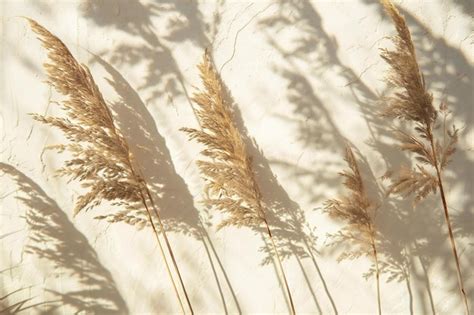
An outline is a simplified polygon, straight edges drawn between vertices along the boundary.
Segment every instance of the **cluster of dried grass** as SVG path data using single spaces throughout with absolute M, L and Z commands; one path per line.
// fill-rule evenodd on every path
M 397 30 L 397 36 L 393 37 L 394 50 L 382 49 L 381 57 L 389 64 L 391 71 L 386 80 L 393 92 L 383 100 L 385 105 L 382 111 L 383 116 L 393 119 L 397 118 L 404 122 L 404 128 L 392 127 L 394 138 L 400 142 L 400 148 L 413 154 L 416 161 L 414 168 L 402 165 L 399 171 L 392 175 L 392 181 L 388 189 L 388 194 L 398 194 L 405 197 L 413 195 L 415 205 L 432 193 L 439 191 L 456 265 L 459 288 L 466 312 L 469 315 L 469 309 L 451 224 L 442 178 L 442 174 L 455 152 L 458 138 L 458 130 L 455 126 L 447 127 L 447 118 L 450 113 L 443 102 L 437 110 L 433 104 L 433 96 L 427 89 L 423 75 L 418 64 L 414 45 L 405 20 L 390 0 L 381 0 L 383 7 L 392 20 Z M 350 169 L 341 173 L 345 180 L 344 184 L 351 194 L 327 201 L 325 211 L 332 217 L 347 223 L 338 233 L 331 235 L 332 245 L 350 241 L 352 249 L 343 253 L 338 259 L 354 259 L 366 254 L 375 260 L 375 272 L 377 284 L 378 311 L 381 315 L 379 278 L 380 272 L 377 251 L 377 231 L 375 227 L 375 216 L 378 206 L 368 198 L 353 151 L 348 146 L 345 159 Z M 438 122 L 441 115 L 442 123 Z
M 60 129 L 67 139 L 67 143 L 49 147 L 60 152 L 67 152 L 70 157 L 56 173 L 61 176 L 80 182 L 85 192 L 77 198 L 73 215 L 92 209 L 107 200 L 112 205 L 128 209 L 117 214 L 101 216 L 97 218 L 120 221 L 127 211 L 136 211 L 145 208 L 182 311 L 186 312 L 180 295 L 185 294 L 188 310 L 193 313 L 192 307 L 163 224 L 151 193 L 125 138 L 115 123 L 113 114 L 107 105 L 88 68 L 78 63 L 64 44 L 55 36 L 36 22 L 29 19 L 30 25 L 48 52 L 49 63 L 44 64 L 48 77 L 48 83 L 66 99 L 56 103 L 63 110 L 65 117 L 33 115 L 35 120 Z M 458 130 L 454 126 L 448 128 L 445 120 L 449 113 L 444 103 L 437 110 L 433 104 L 433 97 L 428 91 L 416 57 L 415 49 L 406 22 L 397 9 L 389 0 L 380 1 L 395 24 L 398 35 L 393 38 L 395 49 L 382 51 L 381 57 L 389 64 L 391 71 L 387 80 L 394 91 L 384 100 L 386 104 L 382 114 L 390 118 L 398 118 L 405 123 L 404 128 L 394 128 L 393 132 L 402 150 L 412 153 L 417 161 L 414 169 L 403 165 L 392 180 L 388 192 L 405 196 L 413 195 L 415 202 L 419 202 L 430 194 L 439 192 L 445 216 L 457 269 L 459 287 L 467 314 L 469 310 L 465 292 L 443 184 L 442 175 L 456 149 Z M 278 249 L 275 243 L 267 216 L 268 210 L 264 203 L 244 138 L 234 121 L 232 107 L 227 100 L 225 88 L 207 52 L 198 67 L 204 88 L 196 93 L 192 99 L 197 105 L 195 112 L 200 128 L 181 128 L 190 138 L 203 145 L 202 157 L 197 163 L 205 184 L 203 205 L 221 212 L 225 215 L 218 229 L 229 226 L 263 228 L 270 242 L 286 291 L 292 314 L 296 313 L 291 293 Z M 348 193 L 325 203 L 325 212 L 331 217 L 346 224 L 335 234 L 331 235 L 331 246 L 348 242 L 351 249 L 340 255 L 339 260 L 354 259 L 364 256 L 373 259 L 375 267 L 378 313 L 381 314 L 380 274 L 378 246 L 380 237 L 376 225 L 376 215 L 380 205 L 369 198 L 356 157 L 350 146 L 346 147 L 345 160 L 350 168 L 340 173 Z M 167 259 L 171 259 L 182 293 L 178 289 Z M 160 237 L 160 232 L 165 242 L 169 258 L 165 254 Z M 439 115 L 444 118 L 439 124 Z
M 220 79 L 211 62 L 207 52 L 198 67 L 205 90 L 195 94 L 192 99 L 198 106 L 196 113 L 201 129 L 184 128 L 180 129 L 188 134 L 190 140 L 196 140 L 206 148 L 200 152 L 207 159 L 199 160 L 197 164 L 206 182 L 205 193 L 209 197 L 204 200 L 206 206 L 220 210 L 227 214 L 227 218 L 220 223 L 219 228 L 231 225 L 240 226 L 258 226 L 266 219 L 260 191 L 255 179 L 251 158 L 248 154 L 240 132 L 234 124 L 230 107 L 226 102 L 222 85 Z
M 67 151 L 72 157 L 65 161 L 63 167 L 57 171 L 57 175 L 67 177 L 71 180 L 79 181 L 86 192 L 78 197 L 74 210 L 74 216 L 82 210 L 86 211 L 98 205 L 104 201 L 109 201 L 113 206 L 129 207 L 140 203 L 146 210 L 169 275 L 182 310 L 184 313 L 184 306 L 166 257 L 159 234 L 161 232 L 187 302 L 189 309 L 193 314 L 192 307 L 163 224 L 151 194 L 130 149 L 128 144 L 121 132 L 115 125 L 113 116 L 87 67 L 78 63 L 63 42 L 35 21 L 28 18 L 31 27 L 48 52 L 49 63 L 43 64 L 48 76 L 48 83 L 59 93 L 66 98 L 57 104 L 64 112 L 66 117 L 58 117 L 38 115 L 33 115 L 34 119 L 43 123 L 60 129 L 68 140 L 67 144 L 54 145 L 49 149 L 55 149 L 59 152 Z M 159 229 L 155 223 L 156 219 L 159 224 Z
M 252 160 L 244 143 L 243 138 L 233 120 L 230 106 L 226 101 L 225 91 L 219 76 L 212 63 L 209 54 L 205 53 L 203 61 L 197 66 L 205 89 L 193 95 L 193 101 L 199 106 L 195 112 L 201 129 L 184 128 L 180 129 L 187 133 L 190 140 L 195 140 L 205 146 L 201 153 L 204 159 L 196 162 L 205 181 L 205 193 L 206 197 L 203 203 L 208 207 L 224 212 L 228 216 L 219 224 L 219 228 L 232 225 L 239 227 L 245 226 L 250 227 L 264 227 L 268 235 L 284 282 L 292 313 L 295 314 L 294 304 L 285 273 L 278 250 L 275 244 L 265 211 L 261 195 L 252 166 Z
M 450 129 L 446 125 L 446 118 L 449 114 L 445 104 L 442 102 L 438 111 L 433 104 L 433 96 L 427 89 L 423 75 L 418 64 L 415 50 L 408 27 L 404 18 L 390 0 L 381 0 L 385 10 L 393 21 L 398 34 L 393 39 L 395 50 L 382 50 L 382 58 L 389 64 L 391 71 L 387 81 L 392 87 L 394 91 L 386 100 L 387 104 L 383 113 L 388 118 L 398 118 L 407 123 L 407 131 L 400 129 L 394 129 L 395 136 L 400 142 L 400 148 L 413 154 L 417 162 L 416 166 L 413 170 L 407 167 L 402 168 L 390 187 L 390 192 L 407 195 L 415 195 L 415 202 L 424 199 L 430 192 L 435 193 L 439 191 L 449 235 L 451 245 L 456 265 L 459 288 L 466 312 L 469 313 L 467 298 L 464 286 L 445 193 L 442 176 L 444 171 L 456 149 L 456 145 L 458 138 L 458 129 L 453 125 Z M 443 117 L 442 123 L 437 122 L 439 115 Z

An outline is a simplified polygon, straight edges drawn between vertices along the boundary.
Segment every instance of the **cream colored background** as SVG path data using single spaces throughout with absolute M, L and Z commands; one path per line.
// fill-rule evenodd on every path
M 161 190 L 160 206 L 173 231 L 170 238 L 197 314 L 249 313 L 284 313 L 289 312 L 272 263 L 264 250 L 261 235 L 253 230 L 229 228 L 216 233 L 219 214 L 204 210 L 199 203 L 202 185 L 195 163 L 200 147 L 187 141 L 178 128 L 197 125 L 191 110 L 189 97 L 200 84 L 196 67 L 206 47 L 212 47 L 216 64 L 235 99 L 242 123 L 261 149 L 252 151 L 266 201 L 279 216 L 272 219 L 280 247 L 285 253 L 284 263 L 298 313 L 333 314 L 335 306 L 339 314 L 374 314 L 376 309 L 374 278 L 363 278 L 371 263 L 367 258 L 336 263 L 341 248 L 325 248 L 326 235 L 339 227 L 320 211 L 323 201 L 341 191 L 341 181 L 336 173 L 344 167 L 342 157 L 345 138 L 356 146 L 365 159 L 364 172 L 369 183 L 408 160 L 393 144 L 386 127 L 391 123 L 378 117 L 376 100 L 386 91 L 382 79 L 387 68 L 379 56 L 379 48 L 391 45 L 386 37 L 395 33 L 376 1 L 206 1 L 180 0 L 158 1 L 118 0 L 65 1 L 41 0 L 1 0 L 1 92 L 0 251 L 0 295 L 22 288 L 6 300 L 11 304 L 31 296 L 30 304 L 61 300 L 57 314 L 117 312 L 135 314 L 177 313 L 179 309 L 151 232 L 122 224 L 110 224 L 92 219 L 98 213 L 117 210 L 106 206 L 72 218 L 71 210 L 80 188 L 52 175 L 62 159 L 50 151 L 41 155 L 44 145 L 62 142 L 61 134 L 34 122 L 27 113 L 58 113 L 52 102 L 58 98 L 43 82 L 45 75 L 41 67 L 46 54 L 21 16 L 32 17 L 62 39 L 78 59 L 88 65 L 115 112 L 126 136 L 130 139 L 153 185 Z M 462 133 L 458 152 L 446 176 L 455 229 L 469 300 L 474 309 L 473 248 L 473 67 L 472 2 L 464 0 L 398 2 L 410 26 L 427 81 L 438 102 L 446 100 Z M 445 314 L 462 314 L 462 308 L 457 288 L 456 274 L 438 196 L 432 196 L 413 210 L 410 200 L 393 200 L 383 203 L 378 225 L 387 239 L 381 251 L 402 267 L 394 270 L 397 275 L 408 270 L 410 291 L 405 278 L 388 282 L 390 273 L 382 275 L 382 306 L 385 314 Z M 57 303 L 35 308 L 31 313 L 52 312 Z M 372 185 L 374 194 L 381 198 L 380 186 Z

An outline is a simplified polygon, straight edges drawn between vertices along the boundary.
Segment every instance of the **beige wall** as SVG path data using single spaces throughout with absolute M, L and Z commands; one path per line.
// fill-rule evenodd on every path
M 252 150 L 266 203 L 278 214 L 274 227 L 279 246 L 285 254 L 284 264 L 298 313 L 332 314 L 334 304 L 339 314 L 374 314 L 376 309 L 374 278 L 362 278 L 372 264 L 367 258 L 336 263 L 342 248 L 325 248 L 326 235 L 340 227 L 320 211 L 324 201 L 341 191 L 341 180 L 337 174 L 344 166 L 342 157 L 345 138 L 358 148 L 370 166 L 370 181 L 408 161 L 385 132 L 390 123 L 376 115 L 377 101 L 386 90 L 383 81 L 387 68 L 379 56 L 379 48 L 391 46 L 387 37 L 395 31 L 375 1 L 226 1 L 225 5 L 212 1 L 174 1 L 96 0 L 92 1 L 0 0 L 2 18 L 0 102 L 1 149 L 0 194 L 0 296 L 21 288 L 2 302 L 15 303 L 31 297 L 27 305 L 49 302 L 29 311 L 33 314 L 54 309 L 60 314 L 71 314 L 78 310 L 100 314 L 113 310 L 135 314 L 171 313 L 180 311 L 151 232 L 122 224 L 112 224 L 92 219 L 99 213 L 120 210 L 106 205 L 72 218 L 72 208 L 81 188 L 53 175 L 63 158 L 48 150 L 41 155 L 44 146 L 64 141 L 60 133 L 34 122 L 27 113 L 59 113 L 53 102 L 59 98 L 44 82 L 45 74 L 41 67 L 46 55 L 22 16 L 32 17 L 62 39 L 78 59 L 89 66 L 144 168 L 152 186 L 160 191 L 159 205 L 171 230 L 170 238 L 197 313 L 286 313 L 288 309 L 272 263 L 261 235 L 247 228 L 215 231 L 221 215 L 205 210 L 200 203 L 202 184 L 195 163 L 200 147 L 188 141 L 178 128 L 197 125 L 188 98 L 200 83 L 195 65 L 200 61 L 205 47 L 212 47 L 216 64 L 235 99 L 243 124 L 262 151 Z M 458 151 L 446 178 L 465 281 L 471 303 L 474 295 L 473 253 L 473 88 L 472 7 L 467 0 L 403 1 L 400 7 L 411 29 L 425 77 L 437 100 L 447 101 L 462 132 Z M 462 313 L 455 272 L 438 196 L 433 196 L 413 209 L 410 202 L 396 201 L 382 207 L 378 224 L 388 240 L 380 251 L 393 262 L 394 273 L 382 274 L 382 308 L 388 314 L 432 314 L 432 305 L 438 314 Z M 408 270 L 410 291 L 402 271 Z M 401 277 L 388 281 L 393 274 Z

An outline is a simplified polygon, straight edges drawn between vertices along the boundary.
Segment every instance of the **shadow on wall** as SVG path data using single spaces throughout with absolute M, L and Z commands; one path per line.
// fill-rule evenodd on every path
M 440 258 L 449 260 L 450 254 L 450 249 L 445 243 L 445 236 L 441 233 L 442 219 L 441 212 L 431 211 L 436 205 L 435 200 L 428 200 L 414 208 L 412 200 L 397 198 L 387 194 L 383 177 L 376 178 L 367 159 L 357 150 L 359 165 L 365 186 L 370 197 L 376 204 L 380 205 L 376 219 L 377 241 L 377 248 L 379 255 L 379 266 L 381 274 L 385 274 L 387 284 L 393 281 L 405 283 L 409 300 L 408 309 L 410 314 L 414 314 L 414 304 L 416 300 L 420 300 L 423 314 L 435 313 L 435 303 L 431 289 L 431 284 L 428 272 L 429 266 Z M 375 266 L 372 262 L 371 268 L 363 275 L 366 279 L 375 275 Z M 381 286 L 382 298 L 388 287 Z M 413 289 L 417 290 L 417 297 L 414 296 Z M 455 269 L 449 271 L 455 276 Z M 345 250 L 339 247 L 338 252 Z
M 321 17 L 310 1 L 278 1 L 280 8 L 276 15 L 261 21 L 260 25 L 268 40 L 284 61 L 274 66 L 275 72 L 287 81 L 287 100 L 294 114 L 290 121 L 297 129 L 297 140 L 305 147 L 313 149 L 325 156 L 342 155 L 339 161 L 317 161 L 313 169 L 307 169 L 287 160 L 268 161 L 254 142 L 247 138 L 247 144 L 254 159 L 255 168 L 268 208 L 272 209 L 271 223 L 285 258 L 295 257 L 299 261 L 309 257 L 314 260 L 314 234 L 306 225 L 304 213 L 279 184 L 269 166 L 280 165 L 292 170 L 290 176 L 311 203 L 320 204 L 327 198 L 324 187 L 335 187 L 341 184 L 339 177 L 326 171 L 329 165 L 343 169 L 342 158 L 344 138 L 331 117 L 330 104 L 325 104 L 312 83 L 321 79 L 323 72 L 332 71 L 347 79 L 347 87 L 354 97 L 346 101 L 359 107 L 371 134 L 369 144 L 385 163 L 387 170 L 398 170 L 401 164 L 410 164 L 410 160 L 395 146 L 386 121 L 378 116 L 380 95 L 362 81 L 357 73 L 338 58 L 339 49 L 336 41 L 323 27 Z M 101 0 L 87 2 L 83 7 L 83 15 L 99 27 L 118 29 L 138 40 L 122 43 L 100 54 L 115 63 L 132 67 L 147 64 L 143 84 L 137 89 L 151 91 L 146 101 L 155 103 L 158 98 L 182 96 L 189 98 L 183 76 L 170 48 L 172 43 L 188 41 L 197 47 L 206 47 L 212 40 L 209 31 L 213 26 L 205 22 L 196 2 L 181 0 L 143 3 L 136 0 Z M 441 262 L 447 290 L 455 292 L 457 288 L 454 264 L 445 233 L 445 227 L 437 196 L 432 196 L 414 209 L 410 201 L 390 197 L 385 199 L 383 184 L 373 184 L 373 192 L 382 202 L 379 221 L 387 281 L 405 281 L 411 298 L 409 308 L 412 312 L 414 300 L 419 300 L 424 314 L 435 313 L 436 297 L 431 294 L 430 267 Z M 201 223 L 185 183 L 175 172 L 163 139 L 158 133 L 154 122 L 137 94 L 122 77 L 103 64 L 113 79 L 109 82 L 123 99 L 114 108 L 122 120 L 121 127 L 129 138 L 140 139 L 140 145 L 135 148 L 144 159 L 145 174 L 151 178 L 156 195 L 165 197 L 161 202 L 169 229 L 200 239 L 205 230 L 200 228 Z M 462 53 L 443 39 L 434 35 L 408 11 L 401 9 L 409 24 L 426 79 L 430 86 L 443 94 L 456 118 L 466 123 L 465 131 L 470 132 L 473 123 L 472 101 L 472 65 Z M 454 174 L 447 181 L 452 190 L 460 188 L 464 196 L 461 206 L 453 215 L 456 237 L 469 240 L 473 238 L 474 197 L 471 193 L 473 189 L 474 167 L 466 152 L 460 149 L 450 167 Z M 277 32 L 291 26 L 299 33 L 294 39 L 295 49 L 286 49 Z M 470 297 L 474 301 L 474 280 L 465 272 L 466 289 Z M 365 178 L 370 182 L 379 181 L 366 160 Z M 153 24 L 155 18 L 169 20 L 166 30 L 157 30 Z M 462 261 L 474 260 L 471 245 L 463 253 Z M 452 0 L 468 12 L 473 10 L 468 1 Z M 234 105 L 234 113 L 244 134 L 247 134 L 238 109 Z M 266 248 L 267 255 L 263 263 L 272 262 Z M 309 69 L 312 75 L 306 75 L 301 69 Z M 310 291 L 313 282 L 310 278 L 307 282 Z M 320 302 L 313 295 L 317 308 Z M 376 4 L 371 0 L 364 0 L 368 4 Z M 163 187 L 163 182 L 172 183 Z
M 453 3 L 460 6 L 465 14 L 472 17 L 472 16 L 474 12 L 474 4 L 471 2 L 473 1 L 465 0 L 452 0 Z
M 35 303 L 32 301 L 36 298 L 30 296 L 24 299 L 22 293 L 24 291 L 30 291 L 31 286 L 21 287 L 15 290 L 8 292 L 2 286 L 0 289 L 0 314 L 13 315 L 21 313 L 27 310 L 35 310 L 48 304 L 55 304 L 59 301 L 46 301 Z M 0 270 L 0 277 L 5 272 L 10 270 Z
M 8 303 L 8 298 L 18 292 L 25 289 L 19 289 L 9 293 L 6 293 L 2 291 L 0 297 L 0 314 L 17 314 L 32 307 L 27 305 L 31 299 L 31 298 L 24 299 L 18 302 L 12 303 Z
M 166 231 L 182 234 L 202 242 L 215 279 L 219 296 L 212 296 L 212 300 L 220 298 L 225 313 L 229 312 L 226 299 L 221 282 L 225 282 L 230 292 L 231 298 L 239 313 L 241 313 L 240 306 L 232 285 L 210 238 L 205 228 L 209 224 L 203 221 L 194 205 L 194 200 L 184 180 L 175 170 L 165 139 L 159 134 L 154 120 L 138 94 L 118 71 L 112 65 L 96 55 L 92 61 L 101 65 L 111 77 L 107 81 L 121 98 L 111 106 L 117 117 L 118 126 L 128 140 L 130 148 L 134 155 L 146 181 L 154 197 L 154 201 L 162 217 Z M 109 221 L 123 221 L 139 228 L 150 226 L 146 211 L 140 205 L 134 210 L 127 209 L 109 214 Z M 208 295 L 214 292 L 210 290 L 195 292 L 196 296 L 201 294 Z M 204 296 L 194 298 L 198 301 L 202 300 Z M 222 278 L 218 277 L 220 272 Z
M 93 62 L 99 63 L 108 73 L 111 77 L 108 82 L 121 99 L 110 106 L 116 115 L 115 120 L 119 128 L 127 139 L 131 150 L 150 189 L 153 193 L 155 203 L 160 211 L 167 230 L 180 233 L 197 238 L 200 230 L 199 217 L 192 197 L 184 180 L 177 174 L 164 138 L 159 134 L 154 120 L 137 93 L 116 69 L 99 57 L 94 57 Z M 137 216 L 133 217 L 134 212 L 127 209 L 113 214 L 117 220 L 123 215 L 131 223 L 135 223 L 139 226 L 145 226 L 149 225 L 146 213 L 139 203 L 135 206 L 141 209 L 136 211 Z
M 333 122 L 330 112 L 316 94 L 311 82 L 318 79 L 327 71 L 333 71 L 345 79 L 353 98 L 346 101 L 358 105 L 370 132 L 369 144 L 385 163 L 387 170 L 398 170 L 402 164 L 410 165 L 410 160 L 397 147 L 385 120 L 380 117 L 380 96 L 362 81 L 359 75 L 338 58 L 338 46 L 333 37 L 324 30 L 320 16 L 310 1 L 279 1 L 280 8 L 277 14 L 260 22 L 268 41 L 280 54 L 284 63 L 279 63 L 274 66 L 275 71 L 288 81 L 287 101 L 294 109 L 294 121 L 299 131 L 297 139 L 303 146 L 322 152 L 342 154 L 343 137 Z M 455 292 L 457 288 L 455 265 L 447 240 L 445 225 L 439 202 L 439 196 L 432 196 L 414 209 L 410 200 L 402 200 L 391 197 L 386 198 L 382 183 L 376 185 L 377 179 L 366 160 L 367 179 L 374 183 L 372 192 L 382 204 L 378 218 L 382 242 L 381 248 L 385 259 L 383 271 L 387 276 L 387 281 L 405 281 L 410 298 L 409 310 L 413 312 L 414 297 L 411 287 L 414 281 L 424 314 L 434 313 L 435 299 L 432 294 L 429 273 L 430 266 L 442 262 L 447 290 Z M 413 38 L 423 60 L 430 61 L 422 64 L 427 82 L 438 88 L 445 87 L 444 94 L 453 105 L 455 117 L 467 119 L 467 131 L 471 128 L 473 115 L 468 100 L 472 99 L 471 80 L 472 66 L 461 52 L 447 44 L 442 38 L 433 38 L 428 29 L 407 12 L 402 10 L 413 32 Z M 472 238 L 473 232 L 472 221 L 466 221 L 462 224 L 457 224 L 463 219 L 472 218 L 472 189 L 473 167 L 465 152 L 459 151 L 451 167 L 457 180 L 448 182 L 452 188 L 460 187 L 466 192 L 466 200 L 461 211 L 453 215 L 457 237 Z M 292 180 L 296 183 L 301 183 L 301 190 L 306 192 L 311 202 L 322 203 L 327 197 L 311 190 L 326 184 L 331 187 L 341 185 L 342 181 L 334 174 L 328 174 L 324 162 L 318 161 L 322 166 L 320 171 L 317 167 L 311 170 L 302 169 L 296 164 L 276 160 L 273 164 L 286 166 L 293 170 Z M 292 38 L 293 49 L 284 49 L 278 38 L 278 32 L 291 27 L 299 33 Z M 469 294 L 473 294 L 473 281 L 465 284 Z M 302 176 L 310 177 L 312 185 L 308 185 L 300 180 Z M 311 76 L 306 76 L 301 69 L 310 69 Z M 472 257 L 472 249 L 467 248 L 465 255 Z M 454 71 L 447 73 L 445 69 L 453 67 Z M 466 280 L 470 274 L 464 274 Z
M 221 82 L 223 88 L 225 92 L 225 101 L 231 109 L 237 127 L 242 135 L 249 154 L 252 158 L 252 164 L 256 175 L 256 179 L 262 194 L 264 206 L 267 210 L 266 214 L 269 222 L 273 237 L 282 260 L 295 258 L 305 279 L 306 284 L 315 304 L 316 308 L 321 315 L 324 311 L 320 302 L 320 298 L 316 297 L 314 286 L 315 280 L 309 278 L 307 273 L 302 263 L 303 259 L 310 258 L 320 279 L 316 280 L 322 284 L 332 309 L 337 315 L 337 308 L 316 259 L 316 236 L 306 220 L 304 212 L 297 203 L 292 200 L 284 189 L 280 184 L 270 168 L 270 164 L 263 152 L 258 146 L 254 139 L 249 135 L 239 109 L 225 83 Z M 261 265 L 274 264 L 273 258 L 275 256 L 271 247 L 265 240 L 265 244 L 260 249 L 265 255 Z M 260 227 L 254 229 L 265 239 L 266 239 L 266 230 Z M 282 290 L 284 286 L 280 283 Z M 274 265 L 275 273 L 277 269 Z M 282 293 L 286 298 L 286 293 Z M 290 279 L 290 287 L 292 286 Z
M 180 0 L 151 1 L 146 3 L 136 0 L 103 0 L 95 1 L 89 0 L 83 7 L 83 16 L 98 26 L 104 28 L 111 27 L 122 31 L 133 38 L 122 42 L 108 50 L 98 54 L 105 57 L 113 64 L 120 66 L 125 65 L 132 67 L 145 64 L 146 69 L 142 84 L 137 87 L 140 92 L 147 91 L 148 98 L 144 99 L 145 103 L 154 103 L 162 97 L 172 103 L 173 98 L 184 96 L 190 103 L 187 89 L 183 75 L 170 47 L 175 43 L 190 42 L 193 46 L 204 48 L 210 44 L 220 21 L 219 11 L 217 11 L 212 23 L 206 23 L 196 1 Z M 152 23 L 157 20 L 166 21 L 165 27 L 158 29 Z M 223 3 L 217 2 L 218 7 Z
M 16 235 L 23 230 L 21 229 L 15 231 L 4 233 L 0 235 L 1 246 L 0 247 L 0 276 L 0 314 L 11 315 L 23 313 L 28 310 L 37 311 L 41 308 L 44 310 L 52 306 L 55 307 L 61 303 L 61 299 L 55 299 L 54 295 L 51 300 L 47 300 L 39 301 L 38 296 L 34 293 L 41 285 L 27 285 L 23 279 L 15 279 L 17 275 L 22 273 L 22 269 L 26 264 L 23 263 L 22 259 L 18 262 L 13 262 L 12 255 L 13 245 L 7 244 L 7 239 Z M 19 284 L 8 284 L 6 279 L 21 280 Z M 0 163 L 0 179 L 5 175 L 2 170 L 3 163 Z M 10 193 L 1 196 L 0 200 L 6 198 Z M 21 214 L 17 216 L 21 218 L 25 216 Z M 7 216 L 6 212 L 1 215 Z M 16 241 L 15 238 L 12 243 Z
M 467 134 L 472 131 L 474 120 L 474 114 L 472 105 L 473 91 L 472 93 L 474 66 L 459 49 L 453 46 L 442 37 L 432 34 L 431 30 L 417 19 L 413 14 L 399 6 L 400 12 L 406 19 L 410 29 L 422 70 L 429 90 L 439 93 L 443 99 L 435 99 L 435 106 L 438 106 L 441 102 L 445 102 L 453 113 L 455 123 L 461 124 L 463 134 Z M 472 180 L 474 176 L 474 162 L 467 155 L 466 148 L 458 148 L 449 171 L 454 172 L 454 176 L 447 176 L 446 180 L 450 189 L 461 187 L 465 198 L 461 205 L 462 209 L 456 209 L 459 215 L 469 217 L 473 215 L 474 203 L 474 197 L 471 192 L 474 188 Z M 370 4 L 377 4 L 380 15 L 384 14 L 382 9 L 374 0 L 364 0 Z M 469 1 L 456 1 L 455 2 L 463 3 L 470 8 Z M 469 234 L 469 231 L 461 231 L 457 230 L 459 234 Z M 470 230 L 472 235 L 474 230 L 471 226 Z
M 451 45 L 443 38 L 433 34 L 429 28 L 422 23 L 411 13 L 403 8 L 399 8 L 401 14 L 405 17 L 410 28 L 422 71 L 429 90 L 439 93 L 443 99 L 435 99 L 435 107 L 444 101 L 453 113 L 453 123 L 461 123 L 463 128 L 462 133 L 467 134 L 472 131 L 474 120 L 472 105 L 472 92 L 474 67 L 461 50 Z M 468 155 L 467 149 L 459 146 L 444 178 L 448 191 L 457 190 L 462 197 L 462 202 L 458 202 L 460 209 L 450 208 L 456 241 L 461 254 L 461 262 L 466 291 L 469 299 L 474 300 L 474 284 L 472 273 L 465 262 L 474 260 L 474 248 L 471 243 L 464 247 L 460 246 L 462 241 L 470 242 L 474 234 L 474 198 L 473 194 L 474 162 Z M 409 221 L 413 232 L 417 230 L 421 237 L 417 238 L 413 245 L 415 251 L 420 253 L 419 261 L 425 264 L 424 270 L 434 263 L 440 262 L 445 273 L 445 282 L 450 291 L 457 292 L 458 288 L 454 258 L 447 241 L 448 237 L 447 230 L 439 195 L 431 195 L 425 202 L 407 212 L 416 213 L 417 220 Z M 423 231 L 432 227 L 432 233 L 438 233 L 437 241 L 423 237 Z M 435 224 L 430 224 L 422 217 L 423 207 L 432 205 L 431 210 L 425 209 L 424 214 L 432 218 Z M 383 14 L 382 10 L 379 6 L 379 13 Z M 374 1 L 365 0 L 369 3 L 374 3 Z M 450 202 L 448 194 L 448 206 Z
M 128 314 L 128 310 L 125 302 L 120 294 L 110 273 L 100 262 L 98 256 L 85 237 L 74 227 L 65 214 L 53 200 L 31 179 L 13 166 L 0 162 L 0 169 L 5 175 L 10 177 L 16 183 L 18 195 L 17 199 L 25 206 L 25 216 L 29 234 L 25 252 L 50 262 L 51 266 L 64 278 L 75 282 L 74 289 L 68 292 L 59 292 L 52 290 L 48 290 L 54 297 L 59 299 L 57 303 L 48 304 L 41 307 L 40 312 L 44 314 L 49 314 L 66 305 L 78 312 L 83 312 L 98 314 Z
M 330 112 L 313 87 L 313 80 L 319 80 L 319 75 L 329 68 L 337 67 L 341 68 L 337 59 L 336 48 L 332 40 L 322 29 L 321 18 L 312 6 L 309 1 L 278 1 L 278 11 L 273 15 L 259 21 L 259 27 L 265 35 L 270 46 L 274 48 L 281 57 L 273 67 L 275 73 L 281 76 L 287 83 L 287 92 L 286 99 L 293 113 L 292 117 L 281 117 L 296 128 L 296 139 L 303 148 L 311 149 L 318 152 L 318 158 L 310 169 L 302 167 L 295 163 L 284 160 L 271 160 L 272 164 L 288 168 L 290 179 L 298 185 L 303 197 L 313 204 L 320 203 L 328 197 L 325 193 L 328 187 L 334 187 L 339 183 L 337 175 L 326 172 L 329 166 L 342 167 L 342 163 L 335 161 L 333 157 L 343 151 L 344 139 L 337 127 Z M 295 32 L 288 46 L 283 33 L 285 29 L 291 29 Z M 307 68 L 312 75 L 305 75 Z

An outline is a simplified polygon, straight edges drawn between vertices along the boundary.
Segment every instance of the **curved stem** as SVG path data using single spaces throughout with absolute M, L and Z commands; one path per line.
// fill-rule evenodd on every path
M 330 294 L 329 289 L 318 264 L 311 248 L 306 239 L 303 239 L 307 250 L 310 256 L 314 266 L 323 285 L 323 287 L 329 299 L 335 315 L 338 315 L 338 311 L 334 300 L 333 299 L 332 295 Z
M 413 296 L 410 279 L 409 275 L 408 273 L 404 275 L 405 280 L 407 288 L 407 289 L 409 296 L 409 305 L 410 315 L 412 315 L 414 314 L 413 307 Z
M 423 275 L 425 279 L 426 287 L 428 293 L 429 301 L 432 313 L 432 315 L 436 315 L 436 313 L 434 303 L 433 295 L 431 291 L 430 279 L 429 279 L 427 267 L 426 267 L 422 257 L 423 256 L 419 255 L 418 258 L 421 266 L 423 270 Z M 417 250 L 418 250 L 418 246 L 416 242 L 414 243 Z
M 459 259 L 457 252 L 455 241 L 450 218 L 445 194 L 442 180 L 440 166 L 439 168 L 436 152 L 432 134 L 430 129 L 429 138 L 436 171 L 438 180 L 438 186 L 443 206 L 445 219 L 448 229 L 449 237 L 455 262 L 456 263 L 458 283 L 465 310 L 465 314 L 468 315 L 470 314 L 468 305 L 467 296 L 464 287 L 461 271 Z
M 222 303 L 224 314 L 227 315 L 229 314 L 224 294 L 217 273 L 217 271 L 213 262 L 209 248 L 204 238 L 204 236 L 199 230 L 199 237 L 203 245 L 206 252 L 207 257 L 210 263 L 211 269 L 215 279 L 221 301 Z
M 291 314 L 295 315 L 296 313 L 292 297 L 287 280 L 282 264 L 282 262 L 275 243 L 268 223 L 266 219 L 264 217 L 263 219 L 264 223 L 272 245 L 274 251 L 277 259 L 278 264 L 285 286 L 290 304 L 291 310 Z
M 127 153 L 126 163 L 129 168 L 132 175 L 139 185 L 140 187 L 139 194 L 146 211 L 155 236 L 158 243 L 163 260 L 164 260 L 167 271 L 172 283 L 182 311 L 185 315 L 185 310 L 174 279 L 173 277 L 160 240 L 159 238 L 159 234 L 153 221 L 150 209 L 149 209 L 144 195 L 142 189 L 143 186 L 149 198 L 155 213 L 158 218 L 167 246 L 176 269 L 189 305 L 193 315 L 193 312 L 187 295 L 178 270 L 167 238 L 160 218 L 146 183 L 141 175 L 138 174 L 132 162 L 133 156 L 131 152 L 127 141 L 119 133 L 114 121 L 113 116 L 109 108 L 104 104 L 109 120 L 110 126 L 114 137 L 123 145 L 125 150 Z M 141 173 L 139 169 L 137 171 Z
M 372 236 L 372 246 L 375 263 L 376 275 L 376 280 L 377 296 L 378 314 L 380 315 L 382 314 L 381 307 L 380 287 L 380 273 L 378 260 L 378 256 L 374 238 Z
M 146 199 L 142 191 L 140 191 L 140 195 L 142 199 L 142 203 L 143 203 L 147 212 L 148 218 L 151 224 L 153 230 L 162 255 L 163 260 L 164 260 L 167 271 L 173 285 L 175 293 L 178 299 L 183 314 L 185 314 L 185 310 L 175 282 L 173 277 L 167 260 L 161 242 L 159 238 L 159 234 L 153 221 L 151 213 L 146 202 Z
M 155 214 L 158 220 L 164 239 L 173 264 L 179 279 L 180 283 L 181 286 L 185 295 L 186 300 L 191 313 L 192 314 L 194 314 L 194 312 L 187 292 L 180 272 L 173 252 L 169 241 L 163 224 L 160 216 L 157 210 L 150 192 L 147 186 L 145 184 L 145 190 L 152 205 Z

